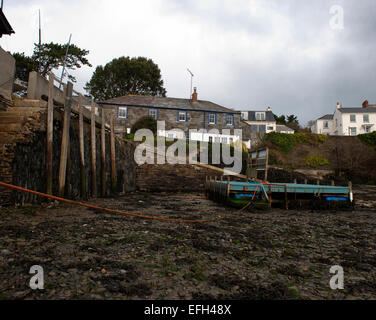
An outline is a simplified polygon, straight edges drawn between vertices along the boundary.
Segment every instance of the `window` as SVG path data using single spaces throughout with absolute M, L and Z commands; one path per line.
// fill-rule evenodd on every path
M 274 129 L 274 127 L 272 126 L 268 126 L 267 129 L 269 131 L 273 131 Z
M 172 133 L 168 133 L 168 139 L 174 139 L 174 134 Z
M 223 137 L 222 139 L 222 143 L 227 144 L 227 137 Z
M 265 119 L 265 112 L 256 112 L 255 117 L 256 115 L 256 120 L 259 121 L 264 121 Z
M 215 137 L 214 141 L 216 142 L 214 143 L 220 143 L 220 137 Z
M 119 107 L 118 112 L 118 118 L 127 118 L 127 107 Z
M 158 113 L 157 109 L 151 109 L 151 107 L 148 111 L 148 116 L 154 118 L 156 121 L 158 118 Z
M 330 122 L 326 121 L 324 123 L 324 127 L 326 130 L 329 126 L 329 123 Z
M 234 115 L 232 114 L 226 114 L 226 125 L 231 126 L 235 125 L 234 124 Z
M 369 123 L 369 115 L 367 114 L 368 115 L 363 115 L 363 122 L 365 123 Z
M 187 120 L 187 112 L 185 111 L 178 111 L 178 121 L 182 122 L 186 122 Z
M 213 141 L 213 137 L 211 136 L 209 136 L 209 143 L 212 143 Z
M 350 135 L 353 136 L 357 135 L 357 128 L 355 127 L 350 127 Z
M 338 119 L 335 119 L 336 127 L 338 127 Z
M 216 114 L 212 113 L 208 115 L 208 123 L 211 124 L 216 124 Z
M 365 131 L 366 133 L 370 133 L 371 131 L 371 126 L 365 126 Z
M 350 115 L 350 122 L 356 122 L 356 115 Z

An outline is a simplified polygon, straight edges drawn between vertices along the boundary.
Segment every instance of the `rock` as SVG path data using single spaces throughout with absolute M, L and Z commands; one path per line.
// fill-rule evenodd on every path
M 10 253 L 11 252 L 7 249 L 3 249 L 1 252 L 1 254 L 5 255 L 9 255 Z

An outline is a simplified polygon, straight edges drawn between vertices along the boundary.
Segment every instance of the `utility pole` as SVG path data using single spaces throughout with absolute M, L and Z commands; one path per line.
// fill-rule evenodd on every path
M 39 10 L 39 66 L 38 68 L 40 74 L 41 72 L 41 23 L 40 12 L 40 8 Z
M 70 45 L 72 34 L 70 34 L 69 40 L 67 46 L 64 60 L 62 72 L 60 82 L 59 88 L 60 90 L 64 74 L 66 64 L 66 60 L 67 58 L 68 52 Z
M 191 83 L 190 92 L 189 99 L 193 98 L 192 97 L 192 86 L 193 76 L 194 76 L 192 72 L 187 68 L 187 71 L 190 73 L 191 77 Z

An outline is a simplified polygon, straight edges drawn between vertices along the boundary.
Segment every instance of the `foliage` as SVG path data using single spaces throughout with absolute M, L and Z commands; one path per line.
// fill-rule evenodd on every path
M 287 123 L 285 115 L 278 116 L 274 114 L 273 113 L 276 123 L 278 124 L 285 125 Z
M 358 139 L 364 143 L 368 145 L 376 147 L 376 131 L 373 132 L 359 135 L 358 134 Z
M 16 60 L 16 77 L 17 77 L 24 81 L 28 81 L 28 74 L 32 71 L 38 71 L 39 67 L 39 59 L 41 63 L 40 75 L 45 76 L 52 70 L 63 66 L 65 60 L 66 66 L 66 70 L 74 70 L 81 67 L 83 65 L 91 66 L 86 57 L 89 53 L 89 50 L 82 49 L 73 44 L 70 44 L 66 60 L 65 57 L 67 48 L 67 44 L 63 45 L 51 42 L 41 44 L 40 53 L 38 44 L 34 44 L 34 51 L 32 57 L 25 56 L 25 53 L 14 53 L 13 56 Z M 72 82 L 76 82 L 76 78 L 69 74 L 68 77 Z
M 134 134 L 137 130 L 142 129 L 147 129 L 151 130 L 155 135 L 157 132 L 157 122 L 154 118 L 147 116 L 143 116 L 145 117 L 142 117 L 135 122 L 131 129 L 131 133 L 133 133 Z
M 305 164 L 310 167 L 312 168 L 316 168 L 320 166 L 330 165 L 329 161 L 325 158 L 320 155 L 310 155 L 312 156 L 308 156 L 305 160 Z
M 319 135 L 308 133 L 303 133 L 287 134 L 275 132 L 271 132 L 264 135 L 264 141 L 269 144 L 276 147 L 284 153 L 288 153 L 292 150 L 295 145 L 306 143 L 304 144 L 317 145 L 326 141 L 327 137 L 326 135 Z
M 23 53 L 14 53 L 11 55 L 15 58 L 16 64 L 16 78 L 26 82 L 28 81 L 29 72 L 36 70 L 37 70 L 38 66 L 37 62 L 32 59 L 32 58 L 27 56 Z
M 111 61 L 104 66 L 98 66 L 95 71 L 91 79 L 86 85 L 85 89 L 97 100 L 105 100 L 130 94 L 148 95 L 155 96 L 165 96 L 166 92 L 161 77 L 161 72 L 158 66 L 150 59 L 143 57 L 132 58 L 126 57 L 120 57 Z

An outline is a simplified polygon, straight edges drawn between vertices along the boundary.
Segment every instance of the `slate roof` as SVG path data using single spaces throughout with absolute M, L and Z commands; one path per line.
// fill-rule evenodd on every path
M 275 119 L 272 111 L 248 111 L 248 120 L 246 121 L 260 121 L 275 122 Z M 265 120 L 256 120 L 256 112 L 265 112 Z
M 1 39 L 2 35 L 6 34 L 11 35 L 9 34 L 15 33 L 5 16 L 1 8 L 0 11 L 0 37 Z
M 372 105 L 368 106 L 370 107 L 364 108 L 341 108 L 338 110 L 342 113 L 376 113 L 376 106 Z
M 278 132 L 285 131 L 289 131 L 293 132 L 294 130 L 284 125 L 276 125 L 276 131 Z
M 126 95 L 128 96 L 119 97 L 107 100 L 99 103 L 111 105 L 111 104 L 116 105 L 137 106 L 144 107 L 152 107 L 159 108 L 170 109 L 205 111 L 209 111 L 227 113 L 240 113 L 240 111 L 236 111 L 233 109 L 224 107 L 209 101 L 199 100 L 197 102 L 193 102 L 189 99 L 174 98 L 153 96 L 131 95 Z
M 325 115 L 322 117 L 317 120 L 333 120 L 334 116 L 333 114 L 329 114 Z

